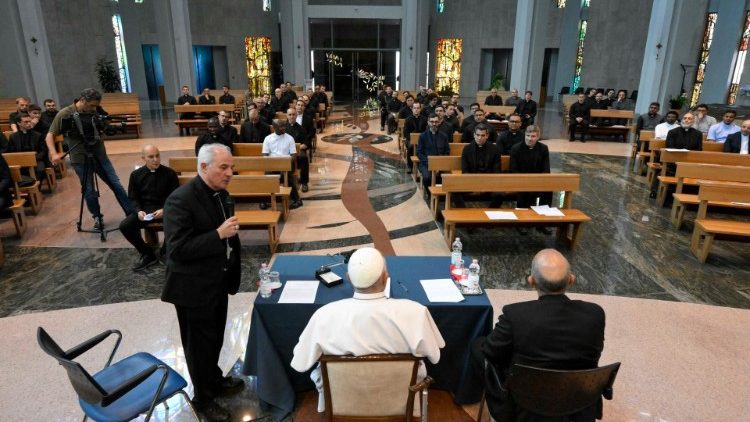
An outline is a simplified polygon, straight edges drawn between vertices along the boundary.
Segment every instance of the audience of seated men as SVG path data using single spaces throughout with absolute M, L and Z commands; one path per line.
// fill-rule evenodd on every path
M 516 107 L 515 113 L 521 116 L 524 126 L 533 125 L 535 121 L 535 119 L 537 112 L 537 104 L 532 98 L 532 91 L 526 91 L 525 96 L 523 100 L 519 101 Z
M 709 108 L 705 103 L 697 105 L 693 114 L 694 118 L 693 127 L 703 133 L 707 133 L 710 127 L 717 123 L 716 119 L 708 114 Z
M 415 102 L 412 107 L 412 115 L 405 120 L 403 132 L 404 142 L 408 153 L 407 154 L 407 173 L 411 173 L 413 165 L 411 158 L 411 134 L 414 133 L 423 133 L 427 127 L 427 118 L 422 113 L 422 104 L 418 102 Z
M 593 102 L 589 102 L 591 110 L 608 110 L 608 103 L 604 99 L 604 94 L 597 92 L 595 95 Z M 608 118 L 598 117 L 592 117 L 590 120 L 590 126 L 611 126 L 612 122 Z
M 275 117 L 275 113 L 282 112 L 288 109 L 289 103 L 291 100 L 282 92 L 282 88 L 276 88 L 274 91 L 274 95 L 270 101 L 270 106 L 273 111 Z
M 305 106 L 304 100 L 297 100 L 295 108 L 297 113 L 296 121 L 302 128 L 305 131 L 306 137 L 305 141 L 301 144 L 301 150 L 306 153 L 312 148 L 313 142 L 316 135 L 316 131 L 313 116 L 305 112 L 307 109 Z M 307 192 L 304 188 L 303 192 Z M 306 98 L 306 95 L 301 98 Z
M 328 108 L 329 102 L 327 95 L 325 92 L 325 86 L 323 85 L 317 85 L 315 91 L 313 94 L 314 100 L 315 100 L 317 104 L 325 104 L 325 107 Z
M 219 98 L 219 104 L 234 104 L 235 100 L 234 96 L 229 93 L 229 86 L 227 85 L 223 85 L 222 90 L 223 88 L 223 93 Z
M 44 106 L 44 110 L 40 116 L 40 120 L 42 121 L 49 127 L 54 119 L 58 112 L 55 101 L 51 99 L 45 99 L 43 104 Z
M 161 165 L 160 152 L 156 146 L 148 144 L 143 147 L 141 153 L 143 165 L 131 173 L 128 185 L 128 195 L 134 207 L 136 212 L 130 214 L 120 223 L 119 228 L 124 237 L 133 245 L 139 254 L 139 258 L 132 270 L 138 271 L 146 268 L 156 263 L 158 259 L 152 248 L 146 244 L 141 234 L 141 230 L 152 222 L 158 222 L 162 220 L 164 203 L 169 195 L 179 187 L 178 177 L 175 171 L 168 167 Z M 164 243 L 159 254 L 164 257 L 166 251 Z
M 490 95 L 489 95 L 485 98 L 484 105 L 495 106 L 499 106 L 503 105 L 503 103 L 502 98 L 498 95 L 497 90 L 496 88 L 492 88 L 490 91 Z
M 724 114 L 722 121 L 715 124 L 710 127 L 707 134 L 707 140 L 720 143 L 724 143 L 728 135 L 739 132 L 740 128 L 733 123 L 736 117 L 736 110 L 727 110 Z
M 480 108 L 480 105 L 477 103 L 472 103 L 469 107 L 469 111 L 468 115 L 465 115 L 461 125 L 460 131 L 463 133 L 464 130 L 470 125 L 474 125 L 475 122 L 474 118 L 474 114 L 476 110 Z
M 308 152 L 312 147 L 312 137 L 315 132 L 310 121 L 306 121 L 306 116 L 300 113 L 303 102 L 297 101 L 298 107 L 288 109 L 287 114 L 287 133 L 293 137 L 295 142 L 300 144 L 300 152 L 297 157 L 297 165 L 300 172 L 300 176 L 299 180 L 300 186 L 302 192 L 308 192 L 309 174 L 309 159 Z
M 240 131 L 239 142 L 254 143 L 262 143 L 266 136 L 267 136 L 271 133 L 271 129 L 269 125 L 260 119 L 260 112 L 256 109 L 252 109 L 248 111 L 248 117 L 242 125 Z
M 196 156 L 203 145 L 214 143 L 221 143 L 232 149 L 232 143 L 228 143 L 226 139 L 220 136 L 220 126 L 218 117 L 210 117 L 207 122 L 207 132 L 202 134 L 197 137 L 194 150 L 195 150 Z
M 282 92 L 288 99 L 289 103 L 291 103 L 297 100 L 298 98 L 296 93 L 293 88 L 292 84 L 290 81 L 286 81 L 285 84 L 279 86 L 282 88 Z
M 291 160 L 297 160 L 297 152 L 294 138 L 290 135 L 286 133 L 287 126 L 287 122 L 279 119 L 273 119 L 273 132 L 266 137 L 263 142 L 262 155 L 274 157 L 281 156 L 291 157 Z M 287 176 L 291 190 L 290 197 L 292 201 L 289 208 L 294 209 L 301 207 L 303 204 L 296 187 L 296 181 L 294 175 L 294 171 L 289 171 Z M 260 205 L 261 209 L 266 209 L 269 204 L 261 203 Z
M 623 90 L 618 90 L 617 97 L 610 105 L 611 108 L 617 110 L 632 110 L 633 108 L 632 102 L 627 98 L 627 91 Z M 623 124 L 619 123 L 613 122 L 615 124 Z
M 385 127 L 389 113 L 389 105 L 394 101 L 399 101 L 396 97 L 393 96 L 393 91 L 392 86 L 386 85 L 383 90 L 379 93 L 378 97 L 380 116 L 380 130 L 385 132 Z M 390 135 L 390 127 L 388 132 Z
M 549 149 L 545 144 L 538 142 L 541 136 L 541 132 L 538 126 L 531 125 L 526 128 L 524 143 L 519 143 L 513 146 L 510 152 L 510 173 L 550 173 Z M 530 206 L 537 205 L 546 205 L 550 206 L 552 203 L 552 192 L 523 192 L 517 194 L 517 208 L 529 208 Z M 545 234 L 551 234 L 551 231 L 546 227 L 538 226 L 537 230 Z M 518 230 L 521 234 L 526 234 L 526 230 L 523 227 Z
M 659 114 L 660 104 L 657 102 L 652 102 L 649 106 L 647 113 L 639 115 L 636 122 L 636 134 L 639 134 L 641 130 L 655 130 L 656 126 L 664 121 L 663 117 Z
M 474 116 L 473 122 L 468 125 L 463 129 L 462 136 L 462 142 L 467 143 L 471 142 L 474 138 L 474 127 L 478 124 L 486 122 L 484 110 L 478 108 L 474 113 L 473 118 Z M 488 141 L 492 143 L 496 143 L 497 135 L 494 126 L 488 123 L 486 123 L 488 130 Z
M 435 108 L 438 104 L 439 98 L 435 93 L 429 93 L 427 99 L 427 103 L 422 109 L 422 113 L 425 117 L 429 117 L 429 115 L 435 113 Z
M 428 189 L 431 184 L 431 173 L 428 167 L 429 156 L 438 155 L 446 156 L 450 154 L 450 142 L 449 135 L 443 131 L 439 131 L 440 119 L 438 115 L 434 113 L 428 117 L 428 129 L 421 134 L 416 149 L 416 154 L 419 159 L 418 169 L 421 175 L 425 195 L 428 195 Z
M 275 116 L 276 110 L 266 101 L 266 95 L 258 97 L 256 102 L 254 102 L 258 111 L 258 116 L 261 121 L 266 124 L 270 127 L 272 121 Z
M 227 145 L 231 145 L 235 142 L 239 141 L 237 130 L 234 126 L 230 124 L 229 119 L 229 113 L 223 110 L 218 112 L 219 130 L 219 135 L 223 140 L 223 144 Z
M 189 93 L 189 87 L 186 85 L 181 87 L 181 93 L 182 95 L 178 97 L 175 104 L 180 105 L 198 105 L 196 98 Z M 188 113 L 181 113 L 179 116 L 180 119 L 192 119 L 195 117 L 195 113 L 190 112 Z M 190 129 L 185 127 L 186 134 L 189 134 Z M 182 130 L 180 128 L 180 133 Z
M 497 144 L 500 152 L 503 155 L 509 155 L 512 147 L 517 144 L 524 142 L 525 134 L 521 128 L 522 126 L 522 117 L 515 113 L 508 117 L 508 130 L 502 131 L 498 136 Z
M 44 138 L 37 132 L 33 131 L 33 125 L 31 116 L 27 113 L 23 112 L 19 116 L 17 123 L 18 130 L 10 135 L 7 145 L 4 150 L 0 149 L 0 153 L 27 152 L 35 152 L 36 164 L 35 171 L 37 180 L 44 180 L 46 163 L 48 162 L 48 154 Z
M 596 98 L 597 90 L 593 88 L 591 88 L 588 92 L 586 96 L 586 103 L 593 107 Z
M 319 391 L 318 412 L 324 412 L 326 404 L 323 393 L 323 380 L 317 362 L 322 354 L 362 356 L 372 354 L 393 354 L 404 353 L 425 358 L 435 365 L 440 359 L 440 350 L 446 344 L 428 309 L 424 306 L 412 300 L 387 298 L 385 294 L 388 276 L 385 260 L 380 252 L 373 248 L 361 248 L 351 255 L 348 265 L 347 276 L 354 288 L 353 298 L 335 301 L 321 307 L 312 315 L 294 348 L 291 368 L 304 373 L 315 366 L 310 376 Z M 420 362 L 416 380 L 420 381 L 427 376 L 425 364 Z
M 729 135 L 724 143 L 724 152 L 744 154 L 748 154 L 750 134 L 750 120 L 744 120 L 741 125 L 740 131 Z
M 663 123 L 658 124 L 654 129 L 654 139 L 666 139 L 668 132 L 680 126 L 678 122 L 679 116 L 677 112 L 671 109 L 666 115 Z
M 454 105 L 456 107 L 457 115 L 462 116 L 464 112 L 464 108 L 459 104 L 460 98 L 459 94 L 454 93 L 453 95 L 452 93 L 449 103 Z
M 694 127 L 694 116 L 692 112 L 688 112 L 683 115 L 680 127 L 670 130 L 667 135 L 665 144 L 665 148 L 684 149 L 695 151 L 702 151 L 702 133 Z M 675 163 L 667 163 L 666 167 L 661 175 L 674 176 L 676 171 L 676 167 Z M 656 199 L 659 180 L 655 176 L 651 189 L 650 197 Z M 672 195 L 668 195 L 668 199 Z
M 439 121 L 438 130 L 446 135 L 449 143 L 452 142 L 452 138 L 454 131 L 454 126 L 446 120 L 446 114 L 445 107 L 439 103 L 435 108 L 434 114 L 438 115 Z
M 407 119 L 412 113 L 412 107 L 415 102 L 414 96 L 408 96 L 402 104 L 401 108 L 398 113 L 398 119 Z
M 426 105 L 428 101 L 427 99 L 428 93 L 427 88 L 424 86 L 419 86 L 419 91 L 416 95 L 416 101 L 424 105 Z
M 387 132 L 388 134 L 395 133 L 398 127 L 398 114 L 402 108 L 403 104 L 398 98 L 398 92 L 394 90 L 391 95 L 392 99 L 387 105 L 387 117 L 386 115 Z
M 490 173 L 501 173 L 501 152 L 499 146 L 488 142 L 489 135 L 487 124 L 481 123 L 474 126 L 474 141 L 468 145 L 463 149 L 461 158 L 462 174 Z M 501 206 L 503 197 L 501 193 L 489 193 L 489 199 L 490 201 L 489 208 L 498 208 Z M 453 193 L 452 196 L 453 203 L 457 208 L 465 208 L 465 201 L 463 193 Z M 485 197 L 488 195 L 481 195 Z
M 536 254 L 532 261 L 530 274 L 526 280 L 537 292 L 539 299 L 505 305 L 492 332 L 485 338 L 477 339 L 472 346 L 472 353 L 494 367 L 500 379 L 500 384 L 504 385 L 514 364 L 519 364 L 548 369 L 571 370 L 591 369 L 597 367 L 604 346 L 605 312 L 598 304 L 571 299 L 564 294 L 576 281 L 566 257 L 554 249 L 545 249 Z M 600 402 L 566 417 L 551 418 L 533 413 L 516 405 L 511 394 L 487 394 L 487 404 L 492 416 L 498 420 L 531 421 L 579 421 L 594 422 Z
M 591 106 L 587 100 L 585 94 L 581 93 L 578 96 L 578 101 L 570 106 L 569 113 L 569 141 L 574 143 L 576 132 L 580 132 L 580 142 L 585 143 L 585 137 L 589 127 Z
M 507 98 L 506 99 L 504 105 L 507 106 L 517 106 L 520 101 L 521 103 L 521 99 L 518 95 L 518 91 L 516 88 L 512 88 L 510 92 L 511 95 Z
M 444 106 L 445 110 L 445 117 L 444 119 L 447 124 L 451 126 L 451 133 L 460 132 L 460 125 L 457 113 L 457 110 L 454 104 L 449 103 L 448 105 Z
M 28 113 L 32 119 L 32 130 L 40 134 L 43 140 L 45 138 L 47 133 L 49 129 L 49 125 L 44 122 L 41 118 L 42 114 L 41 107 L 35 104 L 30 104 L 28 108 Z
M 605 102 L 606 101 L 609 107 L 611 104 L 617 100 L 617 97 L 614 89 L 609 89 L 606 94 Z
M 16 132 L 19 130 L 18 123 L 20 120 L 21 113 L 28 113 L 28 107 L 30 103 L 30 99 L 27 97 L 18 97 L 15 101 L 17 109 L 16 111 L 9 114 L 9 122 L 11 131 Z

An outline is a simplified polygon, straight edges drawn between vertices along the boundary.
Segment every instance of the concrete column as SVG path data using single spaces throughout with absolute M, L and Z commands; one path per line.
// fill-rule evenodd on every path
M 670 96 L 680 95 L 683 73 L 680 64 L 695 65 L 698 51 L 703 32 L 696 30 L 695 22 L 704 22 L 707 0 L 697 0 L 688 4 L 688 2 L 672 0 L 662 0 L 653 2 L 639 85 L 639 92 L 635 112 L 641 114 L 647 112 L 649 102 L 656 101 L 661 103 L 663 111 L 669 108 L 668 100 Z M 684 87 L 689 96 L 695 76 L 695 66 L 687 72 Z
M 425 85 L 426 66 L 428 65 L 425 60 L 426 54 L 429 48 L 427 37 L 430 13 L 430 7 L 434 4 L 428 0 L 413 0 L 402 2 L 400 58 L 400 88 L 412 91 L 420 85 Z
M 579 26 L 579 22 L 581 18 L 582 7 L 582 1 L 578 0 L 574 0 L 567 3 L 563 11 L 562 20 L 560 26 L 560 42 L 556 74 L 554 75 L 555 81 L 556 92 L 548 92 L 548 95 L 556 95 L 562 87 L 566 86 L 570 87 L 574 76 Z M 573 90 L 571 89 L 571 95 Z
M 726 103 L 728 91 L 736 61 L 738 44 L 742 32 L 745 19 L 745 2 L 734 0 L 715 0 L 716 7 L 714 11 L 718 13 L 711 47 L 699 103 Z M 698 26 L 702 30 L 704 26 Z
M 21 58 L 20 68 L 25 77 L 27 93 L 34 101 L 41 102 L 46 98 L 58 99 L 58 94 L 46 31 L 40 3 L 40 0 L 16 0 L 18 8 L 18 17 L 20 24 L 20 35 L 23 39 L 17 40 Z
M 194 60 L 190 22 L 187 0 L 166 0 L 168 1 L 152 2 L 157 22 L 159 44 L 167 98 L 174 100 L 180 95 L 180 88 L 184 85 L 189 86 L 192 94 L 197 96 L 194 72 Z
M 511 88 L 517 88 L 520 92 L 530 90 L 539 95 L 544 57 L 548 17 L 551 12 L 552 2 L 544 0 L 518 0 L 517 5 L 511 77 Z
M 307 0 L 280 0 L 281 43 L 281 47 L 283 62 L 283 69 L 284 81 L 290 81 L 296 84 L 302 84 L 305 78 L 309 78 L 310 73 L 309 54 L 309 36 L 308 38 L 309 26 L 306 16 Z

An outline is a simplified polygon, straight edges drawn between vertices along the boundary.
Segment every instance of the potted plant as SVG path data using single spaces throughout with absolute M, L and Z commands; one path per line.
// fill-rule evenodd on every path
M 119 77 L 119 73 L 115 67 L 114 62 L 104 57 L 100 57 L 96 63 L 96 69 L 97 75 L 101 88 L 105 93 L 120 92 L 121 90 L 121 86 Z
M 500 74 L 501 73 L 496 73 L 492 78 L 488 90 L 497 89 L 498 91 L 503 90 L 504 90 L 504 79 L 505 79 L 504 75 Z
M 670 110 L 678 111 L 678 112 L 683 108 L 687 101 L 687 97 L 686 93 L 683 93 L 675 97 L 670 96 L 668 101 L 670 106 Z

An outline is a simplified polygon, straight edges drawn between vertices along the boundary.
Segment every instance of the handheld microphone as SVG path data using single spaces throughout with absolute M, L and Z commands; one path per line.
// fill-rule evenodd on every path
M 232 197 L 228 194 L 224 197 L 223 205 L 227 213 L 227 218 L 231 217 L 235 215 L 235 203 Z

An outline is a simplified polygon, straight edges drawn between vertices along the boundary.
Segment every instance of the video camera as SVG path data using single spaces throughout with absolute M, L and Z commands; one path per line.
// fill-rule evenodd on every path
M 125 133 L 127 128 L 124 122 L 119 124 L 111 124 L 112 118 L 105 113 L 80 113 L 76 112 L 61 121 L 61 132 L 67 135 L 78 137 L 83 139 L 86 146 L 93 146 L 100 142 L 102 132 L 108 136 L 113 136 L 118 132 Z

